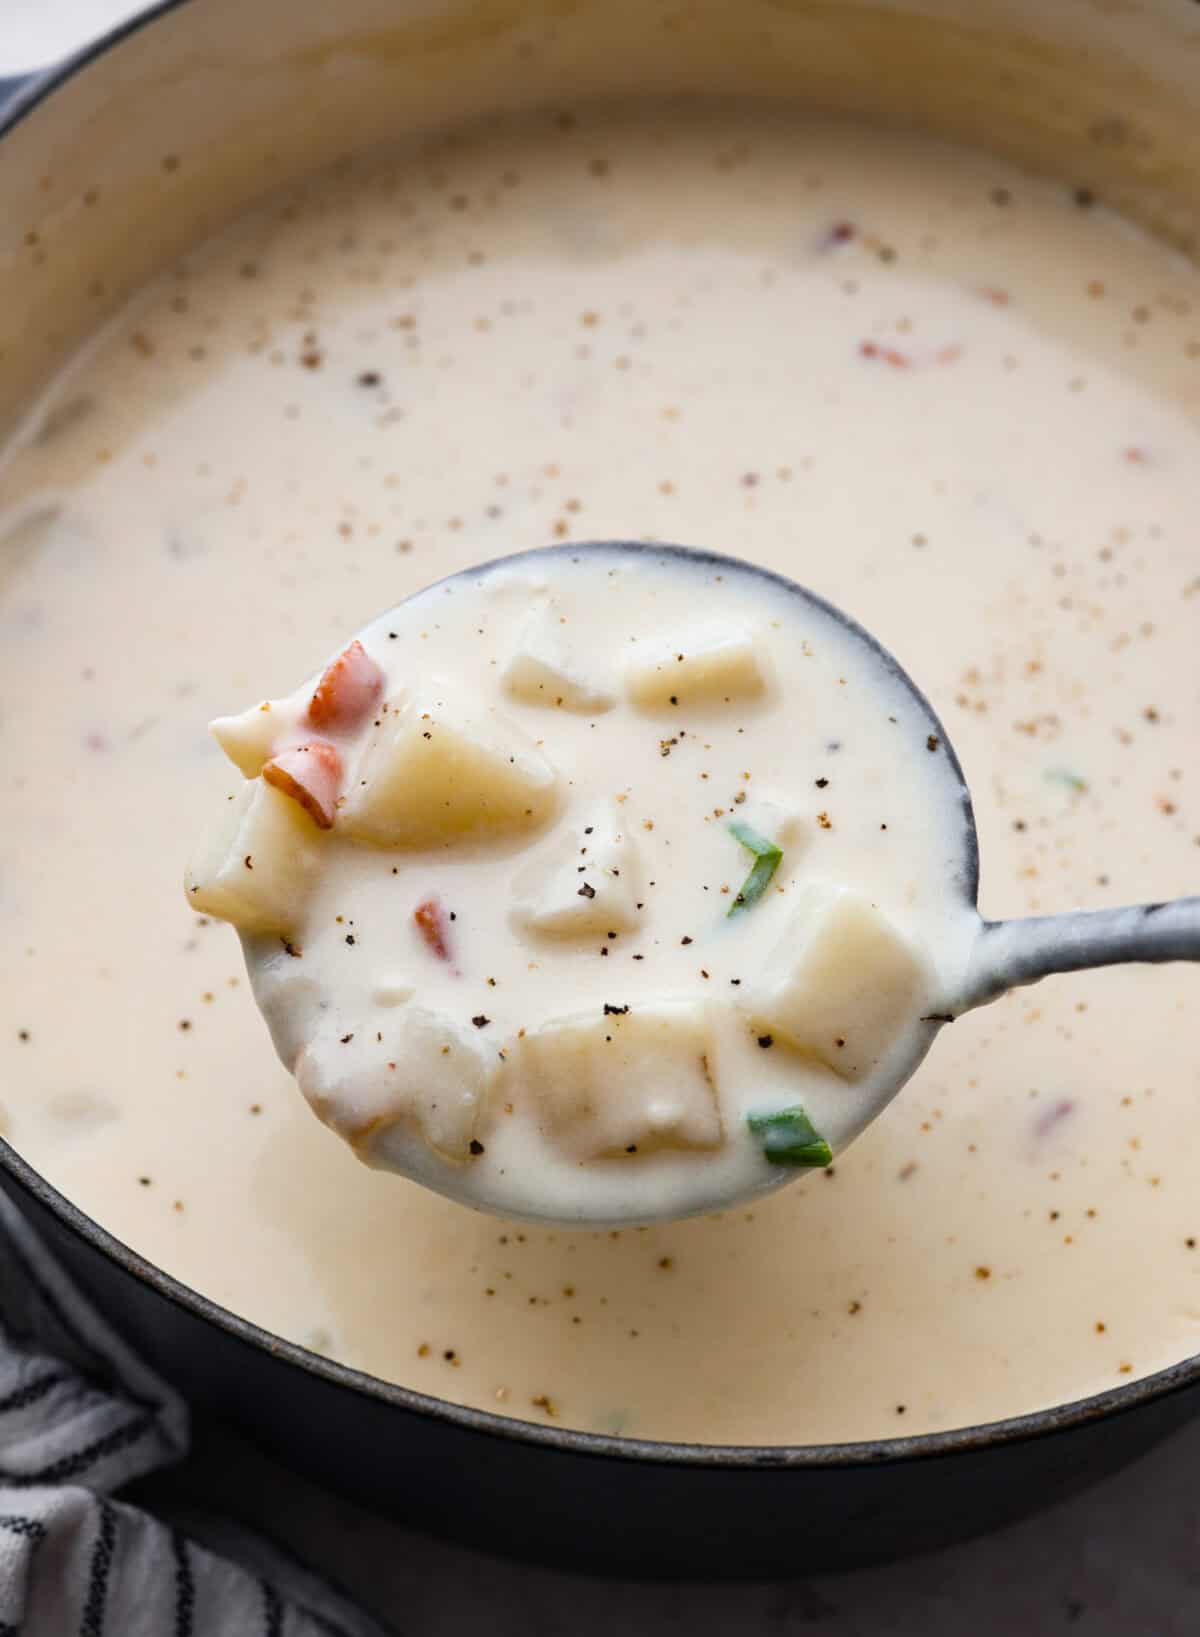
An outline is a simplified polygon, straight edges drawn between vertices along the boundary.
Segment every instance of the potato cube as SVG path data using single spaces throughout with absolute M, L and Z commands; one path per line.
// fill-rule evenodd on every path
M 552 840 L 517 876 L 514 888 L 513 916 L 516 923 L 540 934 L 562 938 L 593 938 L 611 931 L 628 931 L 637 925 L 637 898 L 640 876 L 636 844 L 620 821 L 615 806 L 603 804 L 594 810 L 586 810 L 578 825 Z
M 186 872 L 185 883 L 188 900 L 194 910 L 231 922 L 244 932 L 290 934 L 299 924 L 320 860 L 321 831 L 300 804 L 258 778 L 246 782 L 227 804 L 218 823 L 201 844 Z
M 411 1172 L 421 1152 L 413 1149 L 414 1140 L 452 1163 L 466 1163 L 500 1061 L 497 1052 L 481 1043 L 476 1033 L 448 1017 L 419 1007 L 407 1006 L 379 1044 L 371 1031 L 350 1031 L 351 1042 L 329 1036 L 310 1043 L 300 1055 L 295 1072 L 302 1091 L 319 1118 L 347 1140 L 363 1161 L 376 1168 Z
M 257 947 L 247 952 L 254 999 L 267 1025 L 278 1056 L 289 1072 L 293 1072 L 298 1056 L 320 1025 L 327 1006 L 325 990 L 306 959 L 296 959 L 276 940 L 272 947 Z
M 484 710 L 470 712 L 439 693 L 384 704 L 349 781 L 337 822 L 339 831 L 352 839 L 387 847 L 419 848 L 446 845 L 464 838 L 517 832 L 538 827 L 552 814 L 558 794 L 555 770 L 533 744 L 499 714 Z
M 930 1003 L 932 975 L 922 955 L 864 895 L 832 884 L 815 882 L 802 890 L 788 921 L 787 930 L 768 959 L 748 1003 L 755 1024 L 799 1050 L 818 1059 L 844 1080 L 857 1081 L 871 1074 Z
M 266 761 L 272 756 L 277 739 L 285 725 L 284 714 L 269 700 L 238 714 L 216 718 L 209 725 L 209 730 L 227 756 L 248 780 L 257 777 Z M 286 726 L 292 725 L 289 717 Z
M 518 1083 L 537 1108 L 546 1136 L 581 1163 L 606 1159 L 623 1159 L 663 1150 L 714 1150 L 723 1143 L 723 1125 L 711 1069 L 711 1035 L 705 1007 L 691 1002 L 663 1001 L 621 1011 L 610 1008 L 550 1021 L 525 1035 L 513 1057 Z
M 639 653 L 626 670 L 626 687 L 631 702 L 640 709 L 655 710 L 742 703 L 761 697 L 767 686 L 767 675 L 755 636 L 746 629 L 735 627 L 710 628 L 678 633 L 669 645 Z
M 586 674 L 571 652 L 556 615 L 550 606 L 533 610 L 521 627 L 514 650 L 502 674 L 502 682 L 509 694 L 523 703 L 561 709 L 582 714 L 597 714 L 609 711 L 615 703 L 615 696 L 600 678 Z

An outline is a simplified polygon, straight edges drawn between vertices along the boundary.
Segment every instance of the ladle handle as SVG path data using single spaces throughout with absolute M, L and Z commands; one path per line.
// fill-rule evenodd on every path
M 1150 963 L 1200 960 L 1200 897 L 1188 897 L 1167 902 L 984 923 L 968 966 L 962 992 L 953 1008 L 954 1014 L 988 1003 L 1010 989 L 1032 983 L 1048 975 L 1129 962 Z

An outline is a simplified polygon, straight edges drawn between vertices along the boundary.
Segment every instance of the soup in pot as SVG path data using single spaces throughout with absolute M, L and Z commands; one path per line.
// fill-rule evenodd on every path
M 0 467 L 0 742 L 6 794 L 0 902 L 2 1132 L 81 1208 L 167 1271 L 265 1328 L 376 1375 L 458 1402 L 588 1430 L 718 1443 L 825 1442 L 954 1427 L 1074 1399 L 1180 1360 L 1200 1341 L 1200 1152 L 1195 1132 L 1197 974 L 1185 967 L 1122 969 L 1047 980 L 945 1028 L 905 1093 L 830 1170 L 726 1214 L 642 1229 L 572 1230 L 505 1223 L 363 1167 L 312 1118 L 270 1047 L 230 929 L 190 912 L 179 889 L 180 860 L 235 780 L 206 722 L 317 671 L 351 631 L 438 577 L 522 547 L 587 539 L 675 540 L 744 557 L 798 580 L 858 616 L 920 681 L 953 737 L 976 801 L 987 916 L 1166 898 L 1193 888 L 1200 851 L 1194 634 L 1200 610 L 1195 521 L 1200 505 L 1200 281 L 1191 267 L 1113 218 L 1090 195 L 917 139 L 755 109 L 675 108 L 494 124 L 333 174 L 275 199 L 170 269 L 91 343 L 36 407 Z M 816 776 L 833 834 L 847 824 L 834 734 Z

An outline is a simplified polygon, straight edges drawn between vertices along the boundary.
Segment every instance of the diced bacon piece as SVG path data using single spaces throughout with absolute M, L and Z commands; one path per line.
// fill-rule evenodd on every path
M 1034 1135 L 1040 1139 L 1045 1139 L 1066 1119 L 1075 1112 L 1077 1106 L 1074 1099 L 1060 1098 L 1047 1110 L 1038 1117 L 1034 1123 Z
M 823 252 L 827 252 L 851 242 L 857 237 L 857 228 L 853 222 L 841 220 L 833 223 L 819 241 L 817 248 Z
M 361 725 L 383 696 L 384 674 L 356 638 L 326 669 L 317 685 L 308 708 L 308 719 L 314 726 L 330 730 L 351 731 Z
M 943 366 L 955 363 L 963 357 L 965 349 L 959 343 L 950 343 L 933 352 L 924 351 L 915 357 L 895 347 L 866 339 L 859 345 L 859 354 L 865 359 L 881 361 L 893 369 L 902 370 L 923 366 L 930 363 Z
M 883 345 L 871 340 L 861 342 L 859 350 L 862 357 L 870 359 L 880 359 L 893 368 L 904 369 L 911 367 L 912 361 L 907 355 L 894 347 Z
M 315 740 L 282 752 L 264 765 L 261 776 L 267 783 L 297 801 L 322 829 L 332 828 L 342 781 L 342 760 L 336 747 L 325 741 Z
M 437 900 L 429 899 L 419 904 L 414 912 L 414 921 L 426 945 L 438 959 L 449 961 L 450 956 L 448 923 L 445 910 Z

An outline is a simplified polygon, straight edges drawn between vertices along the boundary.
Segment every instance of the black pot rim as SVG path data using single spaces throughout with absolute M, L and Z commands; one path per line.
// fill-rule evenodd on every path
M 234 1313 L 155 1266 L 77 1207 L 7 1143 L 0 1138 L 0 1171 L 87 1245 L 172 1304 L 258 1352 L 272 1356 L 340 1390 L 370 1398 L 409 1413 L 507 1441 L 586 1456 L 662 1466 L 723 1470 L 853 1468 L 940 1458 L 1045 1437 L 1137 1408 L 1200 1383 L 1200 1353 L 1111 1390 L 1020 1416 L 936 1433 L 819 1445 L 713 1445 L 637 1439 L 541 1425 L 453 1403 L 356 1370 L 283 1339 Z M 192 0 L 157 0 L 152 4 L 49 69 L 28 75 L 0 114 L 1 139 L 59 88 L 121 42 Z

